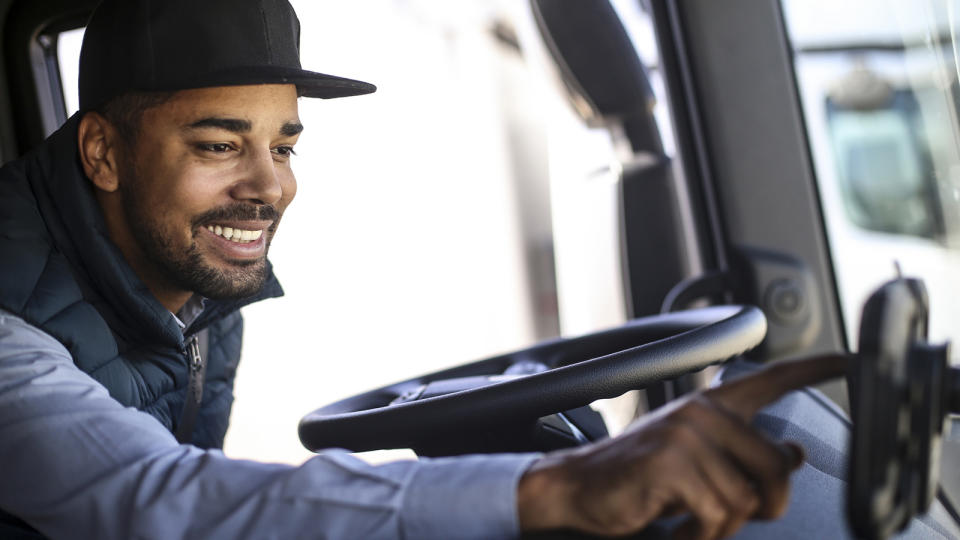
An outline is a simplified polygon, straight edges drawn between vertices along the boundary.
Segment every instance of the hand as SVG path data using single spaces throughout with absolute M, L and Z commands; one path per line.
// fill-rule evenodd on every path
M 535 463 L 520 480 L 518 499 L 520 525 L 523 530 L 570 528 L 601 535 L 619 535 L 639 531 L 659 517 L 688 513 L 691 517 L 677 529 L 680 538 L 714 539 L 727 537 L 737 531 L 748 519 L 772 519 L 784 514 L 789 498 L 789 474 L 803 463 L 803 451 L 796 443 L 771 441 L 749 424 L 757 411 L 790 391 L 846 374 L 847 357 L 832 355 L 774 364 L 757 372 L 670 403 L 638 420 L 620 436 L 579 448 L 551 453 Z

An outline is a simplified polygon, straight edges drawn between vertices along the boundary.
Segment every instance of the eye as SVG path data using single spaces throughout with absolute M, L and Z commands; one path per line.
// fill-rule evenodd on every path
M 293 146 L 288 145 L 284 145 L 273 148 L 272 151 L 278 158 L 284 159 L 288 159 L 292 156 L 296 155 Z
M 197 148 L 201 150 L 206 152 L 219 153 L 225 153 L 230 151 L 234 149 L 232 145 L 228 143 L 201 143 L 197 144 Z

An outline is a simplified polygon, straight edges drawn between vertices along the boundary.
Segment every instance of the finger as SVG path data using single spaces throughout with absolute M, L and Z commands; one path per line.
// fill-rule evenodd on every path
M 693 461 L 704 478 L 718 494 L 728 511 L 726 520 L 720 528 L 717 536 L 722 538 L 730 535 L 741 528 L 743 524 L 759 510 L 761 503 L 757 490 L 751 482 L 747 479 L 739 466 L 726 454 L 711 442 L 707 440 L 698 450 Z
M 795 445 L 784 443 L 770 443 L 770 448 L 774 449 L 775 455 L 764 456 L 764 458 L 754 457 L 752 462 L 746 462 L 746 467 L 753 467 L 753 476 L 757 481 L 758 490 L 762 493 L 758 508 L 751 517 L 759 519 L 775 519 L 781 517 L 788 507 L 790 498 L 790 473 L 802 464 L 802 452 L 797 451 Z
M 800 468 L 806 460 L 806 453 L 803 447 L 798 443 L 791 441 L 784 441 L 780 443 L 787 452 L 791 454 L 792 470 L 795 470 Z
M 722 407 L 748 422 L 757 411 L 775 401 L 788 392 L 845 375 L 851 357 L 847 355 L 832 354 L 803 359 L 779 362 L 763 368 L 759 371 L 728 382 L 720 386 L 706 390 L 704 394 Z
M 740 418 L 721 407 L 716 407 L 708 396 L 699 396 L 691 399 L 689 405 L 680 412 L 688 422 L 693 423 L 698 431 L 712 444 L 723 451 L 735 465 L 737 473 L 744 477 L 742 481 L 750 482 L 759 495 L 759 503 L 750 515 L 767 519 L 779 516 L 785 508 L 789 499 L 789 473 L 802 464 L 803 452 L 791 443 L 787 444 L 772 441 Z
M 729 512 L 719 495 L 698 473 L 688 473 L 686 480 L 675 484 L 679 490 L 680 505 L 686 508 L 692 516 L 677 529 L 676 537 L 687 539 L 707 540 L 717 538 L 728 519 Z
M 749 516 L 753 513 L 759 503 L 757 492 L 753 482 L 727 449 L 723 447 L 704 425 L 710 424 L 712 429 L 716 429 L 717 423 L 709 421 L 712 416 L 723 415 L 722 421 L 729 422 L 729 416 L 725 413 L 718 413 L 709 409 L 709 404 L 691 403 L 682 413 L 682 424 L 685 432 L 693 434 L 690 438 L 695 440 L 695 444 L 689 443 L 678 447 L 673 451 L 685 451 L 689 456 L 688 460 L 719 495 L 726 507 L 734 511 L 745 511 Z M 690 408 L 702 410 L 689 413 Z

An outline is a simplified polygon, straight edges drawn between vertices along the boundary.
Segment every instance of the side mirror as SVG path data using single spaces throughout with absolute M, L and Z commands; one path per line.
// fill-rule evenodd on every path
M 871 295 L 864 307 L 859 339 L 859 350 L 849 377 L 853 418 L 853 429 L 848 500 L 848 511 L 852 528 L 858 537 L 868 539 L 885 538 L 906 527 L 912 518 L 927 511 L 937 492 L 941 441 L 947 414 L 960 412 L 960 369 L 949 367 L 949 344 L 934 345 L 927 342 L 928 300 L 923 282 L 917 279 L 899 278 L 885 284 Z

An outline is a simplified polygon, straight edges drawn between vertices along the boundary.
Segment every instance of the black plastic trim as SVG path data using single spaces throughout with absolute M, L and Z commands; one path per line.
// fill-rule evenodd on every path
M 3 38 L 5 73 L 8 81 L 17 81 L 16 85 L 8 84 L 17 154 L 23 154 L 43 141 L 60 116 L 65 116 L 65 111 L 56 55 L 56 43 L 50 43 L 46 50 L 40 42 L 40 36 L 50 36 L 66 30 L 83 26 L 99 1 L 95 0 L 14 0 L 7 17 L 3 22 Z M 15 157 L 4 155 L 5 160 Z
M 680 3 L 672 0 L 651 0 L 650 4 L 673 123 L 677 151 L 686 185 L 690 196 L 695 229 L 703 263 L 704 270 L 724 271 L 728 269 L 724 228 L 717 205 L 711 162 L 705 138 L 701 112 L 699 108 L 695 84 L 684 31 Z

